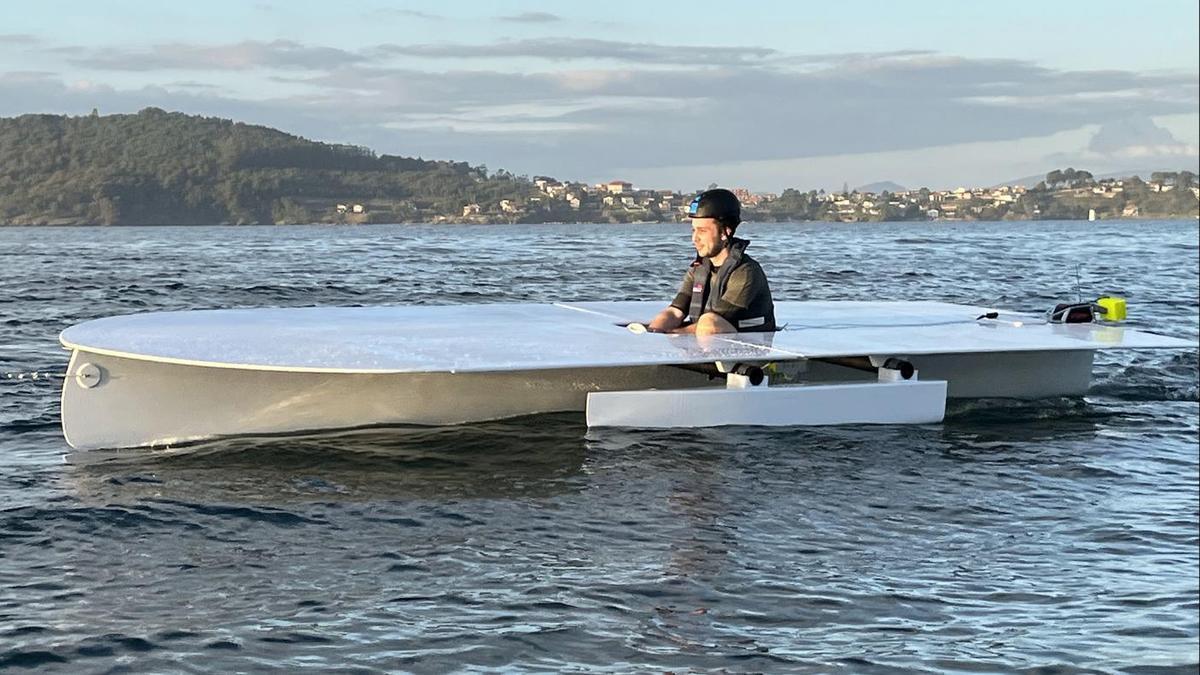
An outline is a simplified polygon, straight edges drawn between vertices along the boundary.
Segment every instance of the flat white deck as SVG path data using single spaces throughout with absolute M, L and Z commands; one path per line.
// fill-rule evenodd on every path
M 773 334 L 769 342 L 774 349 L 811 358 L 860 355 L 888 355 L 907 356 L 927 354 L 1114 349 L 1197 348 L 1196 343 L 1114 325 L 1092 324 L 1048 324 L 1040 317 L 1001 311 L 999 319 L 976 321 L 977 317 L 997 310 L 993 308 L 937 302 L 782 301 L 776 303 L 776 324 L 786 328 Z M 629 320 L 655 312 L 662 308 L 662 303 L 588 302 L 571 306 Z M 738 334 L 740 340 L 752 334 Z
M 662 302 L 587 302 L 583 303 L 331 308 L 273 308 L 146 313 L 97 319 L 66 329 L 59 338 L 66 348 L 111 356 L 185 365 L 296 372 L 383 373 L 485 372 L 704 363 L 720 360 L 767 361 L 829 356 L 896 355 L 1030 351 L 1071 351 L 1116 348 L 1195 348 L 1191 342 L 1122 328 L 1097 325 L 1044 325 L 1037 318 L 1004 314 L 1001 321 L 974 321 L 991 308 L 932 302 L 777 302 L 777 322 L 788 329 L 773 334 L 747 333 L 706 338 L 631 333 L 616 323 L 648 320 L 666 304 Z

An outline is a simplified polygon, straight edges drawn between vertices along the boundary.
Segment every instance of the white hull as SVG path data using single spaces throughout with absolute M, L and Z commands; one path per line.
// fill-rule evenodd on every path
M 743 333 L 701 337 L 630 332 L 623 324 L 652 316 L 661 304 L 642 302 L 595 303 L 343 308 L 275 308 L 148 313 L 104 318 L 69 327 L 59 339 L 72 353 L 62 397 L 63 430 L 69 443 L 78 449 L 176 444 L 224 436 L 305 432 L 384 425 L 449 425 L 549 412 L 587 410 L 589 392 L 631 392 L 630 396 L 600 396 L 611 415 L 595 409 L 597 420 L 627 419 L 653 426 L 682 422 L 689 427 L 728 424 L 918 423 L 942 418 L 945 398 L 1035 398 L 1083 395 L 1088 389 L 1095 349 L 1195 348 L 1190 342 L 1103 324 L 1064 325 L 978 307 L 929 302 L 777 302 L 777 318 L 786 328 L 774 333 Z M 919 381 L 946 388 L 940 400 L 918 404 L 891 386 L 814 387 L 819 383 L 884 380 L 892 374 L 831 365 L 830 361 L 877 365 L 903 358 L 919 371 Z M 769 363 L 779 364 L 765 389 L 709 395 L 697 387 L 723 388 L 726 384 L 688 368 L 746 368 Z M 783 387 L 798 379 L 804 391 Z M 911 396 L 934 388 L 907 389 Z
M 343 373 L 298 372 L 193 366 L 73 351 L 68 373 L 78 373 L 85 363 L 100 367 L 100 382 L 87 388 L 68 378 L 62 394 L 63 431 L 68 443 L 76 449 L 173 445 L 224 436 L 289 433 L 383 425 L 449 425 L 560 411 L 585 411 L 588 392 L 725 387 L 702 374 L 671 366 L 557 369 L 471 373 Z M 922 380 L 947 380 L 949 398 L 1078 396 L 1086 392 L 1091 375 L 1093 351 L 944 354 L 912 357 Z M 809 362 L 804 382 L 872 380 L 876 375 L 825 363 Z
M 1093 364 L 1094 350 L 1077 350 L 1073 351 L 1051 351 L 999 352 L 957 354 L 928 354 L 908 358 L 919 371 L 921 380 L 944 380 L 948 382 L 947 398 L 1004 398 L 1033 399 L 1066 396 L 1083 396 L 1089 388 Z M 815 381 L 838 381 L 875 380 L 875 374 L 818 361 L 810 361 L 805 379 Z
M 584 410 L 588 392 L 658 387 L 685 388 L 711 384 L 705 375 L 668 366 L 653 366 L 613 369 L 595 368 L 484 373 L 327 373 L 250 370 L 181 365 L 77 352 L 73 352 L 67 372 L 76 373 L 85 362 L 99 366 L 103 374 L 100 384 L 87 389 L 68 378 L 62 394 L 63 432 L 69 444 L 77 449 L 173 445 L 216 437 L 339 429 L 379 425 L 448 425 L 551 412 Z

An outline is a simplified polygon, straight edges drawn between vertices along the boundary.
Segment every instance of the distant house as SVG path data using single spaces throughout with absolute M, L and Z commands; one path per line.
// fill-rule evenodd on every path
M 478 215 L 481 213 L 481 209 L 480 205 L 476 203 L 472 203 L 467 205 L 463 207 L 462 215 L 465 217 L 474 215 Z
M 567 185 L 549 177 L 539 176 L 534 181 L 535 187 L 540 191 L 552 197 L 562 196 L 567 191 Z
M 337 213 L 341 214 L 345 214 L 348 210 L 348 206 L 345 204 L 337 204 L 336 209 Z
M 361 214 L 365 212 L 365 207 L 361 204 L 354 204 L 351 208 L 352 213 L 357 214 Z
M 517 207 L 513 201 L 506 199 L 500 200 L 500 208 L 502 212 L 507 213 L 514 213 L 518 211 Z
M 633 184 L 625 181 L 616 180 L 618 181 L 611 181 L 605 186 L 608 192 L 615 194 L 619 194 L 633 191 Z

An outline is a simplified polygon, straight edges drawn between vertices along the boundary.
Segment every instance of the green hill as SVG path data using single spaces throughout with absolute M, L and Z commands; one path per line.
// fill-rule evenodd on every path
M 434 220 L 439 215 L 461 213 L 464 204 L 475 203 L 490 211 L 503 199 L 524 199 L 533 188 L 528 181 L 502 171 L 489 175 L 486 168 L 460 163 L 381 155 L 363 147 L 315 142 L 265 127 L 146 108 L 135 115 L 83 116 L 28 115 L 0 119 L 0 224 L 254 224 L 320 222 L 394 222 Z M 366 206 L 362 215 L 351 212 L 353 203 Z M 349 213 L 338 213 L 337 204 L 352 206 Z

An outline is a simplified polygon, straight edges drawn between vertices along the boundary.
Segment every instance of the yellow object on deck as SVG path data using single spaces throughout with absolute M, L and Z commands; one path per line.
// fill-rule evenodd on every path
M 1124 298 L 1112 297 L 1102 297 L 1097 300 L 1096 304 L 1105 309 L 1104 319 L 1107 321 L 1123 321 L 1126 317 L 1126 302 Z

